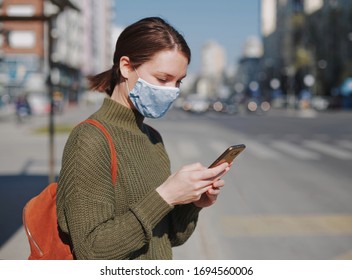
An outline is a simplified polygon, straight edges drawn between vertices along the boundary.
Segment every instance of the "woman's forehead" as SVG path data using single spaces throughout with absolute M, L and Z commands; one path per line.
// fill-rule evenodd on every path
M 182 77 L 186 75 L 188 64 L 188 60 L 185 55 L 181 52 L 177 50 L 166 50 L 156 53 L 152 58 L 152 59 L 140 66 L 141 67 L 163 73 L 168 74 L 174 76 L 180 76 Z

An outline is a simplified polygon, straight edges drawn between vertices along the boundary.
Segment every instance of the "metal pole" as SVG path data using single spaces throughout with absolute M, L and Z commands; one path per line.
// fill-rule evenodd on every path
M 50 17 L 48 21 L 48 61 L 49 65 L 48 74 L 48 87 L 50 104 L 49 125 L 48 123 L 49 137 L 49 170 L 48 177 L 50 183 L 55 181 L 55 144 L 54 142 L 55 136 L 54 107 L 53 88 L 53 84 L 51 75 L 51 71 L 53 68 L 52 53 L 53 55 L 53 39 L 52 35 L 53 21 L 55 17 Z

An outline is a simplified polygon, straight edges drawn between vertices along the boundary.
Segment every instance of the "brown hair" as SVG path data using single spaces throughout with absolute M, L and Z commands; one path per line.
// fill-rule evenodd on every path
M 120 35 L 116 43 L 112 68 L 95 76 L 88 77 L 90 85 L 90 89 L 106 93 L 111 96 L 116 84 L 122 82 L 122 79 L 119 67 L 120 58 L 123 56 L 128 56 L 134 68 L 136 68 L 148 61 L 158 52 L 164 50 L 171 50 L 176 48 L 186 56 L 189 65 L 191 58 L 191 52 L 183 36 L 173 27 L 164 20 L 158 17 L 148 17 L 140 20 L 127 27 Z

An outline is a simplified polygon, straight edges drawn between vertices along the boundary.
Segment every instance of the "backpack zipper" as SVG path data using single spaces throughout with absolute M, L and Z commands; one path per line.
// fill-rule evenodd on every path
M 42 251 L 37 243 L 32 236 L 30 231 L 28 227 L 27 226 L 25 215 L 24 213 L 25 213 L 27 206 L 27 204 L 24 208 L 24 211 L 22 217 L 23 215 L 23 223 L 27 236 L 30 240 L 33 245 L 34 243 L 34 245 L 36 248 L 40 256 L 43 256 L 44 255 Z

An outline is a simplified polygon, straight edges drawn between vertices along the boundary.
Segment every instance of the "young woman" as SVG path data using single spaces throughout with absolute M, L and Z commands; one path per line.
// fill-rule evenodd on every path
M 112 137 L 117 155 L 118 166 L 116 183 L 112 186 L 110 164 L 111 158 L 108 142 L 99 129 L 87 123 L 80 124 L 72 131 L 64 150 L 62 166 L 58 182 L 57 201 L 57 210 L 60 229 L 70 236 L 74 253 L 77 259 L 172 259 L 172 246 L 181 245 L 189 238 L 195 228 L 200 210 L 214 203 L 225 181 L 218 178 L 230 169 L 227 163 L 209 169 L 197 163 L 182 167 L 178 172 L 170 175 L 170 162 L 159 133 L 143 122 L 144 118 L 158 118 L 164 115 L 173 101 L 177 98 L 181 81 L 186 75 L 191 56 L 189 47 L 183 37 L 171 26 L 161 18 L 145 18 L 127 27 L 117 39 L 112 68 L 90 79 L 92 89 L 105 92 L 111 97 L 105 99 L 101 108 L 89 118 L 101 122 Z

